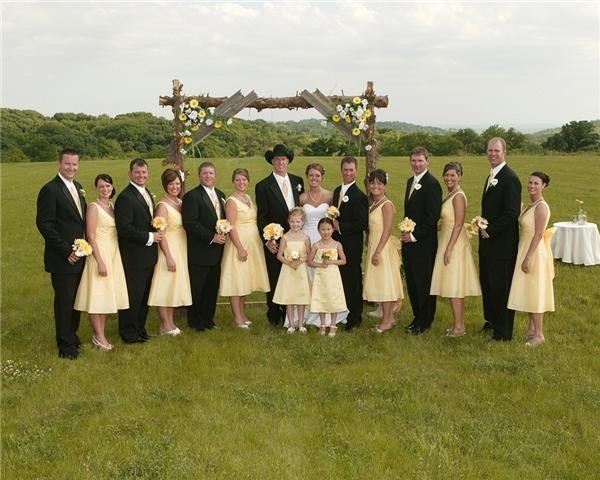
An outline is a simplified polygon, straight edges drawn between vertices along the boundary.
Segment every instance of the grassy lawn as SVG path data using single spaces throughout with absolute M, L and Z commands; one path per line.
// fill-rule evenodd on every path
M 527 314 L 517 313 L 514 341 L 507 344 L 490 343 L 478 331 L 482 323 L 480 298 L 466 300 L 467 337 L 448 339 L 442 333 L 452 322 L 448 303 L 440 299 L 433 329 L 418 337 L 407 336 L 400 327 L 380 336 L 370 331 L 375 322 L 365 317 L 362 328 L 333 338 L 321 338 L 314 329 L 305 337 L 268 327 L 263 304 L 248 309 L 254 324 L 250 332 L 234 328 L 227 304 L 217 308 L 218 332 L 192 333 L 180 319 L 183 334 L 178 338 L 157 337 L 142 345 L 124 345 L 118 338 L 115 316 L 109 319 L 106 332 L 116 347 L 111 353 L 93 350 L 88 316 L 83 314 L 79 337 L 86 343 L 83 356 L 75 362 L 56 357 L 50 278 L 43 270 L 43 241 L 35 227 L 35 201 L 40 187 L 57 173 L 53 164 L 2 164 L 1 221 L 1 314 L 1 475 L 3 479 L 163 479 L 402 479 L 515 479 L 595 479 L 600 471 L 600 408 L 600 318 L 599 267 L 574 266 L 556 262 L 556 312 L 546 315 L 546 344 L 532 351 L 523 345 Z M 544 170 L 552 179 L 544 195 L 552 210 L 550 223 L 569 219 L 577 210 L 576 198 L 582 199 L 591 222 L 600 220 L 600 156 L 508 156 L 524 185 L 531 170 Z M 465 169 L 463 187 L 469 200 L 467 219 L 479 213 L 481 190 L 490 166 L 484 157 L 433 158 L 429 169 L 440 179 L 444 162 L 459 160 Z M 98 172 L 111 173 L 118 191 L 127 183 L 127 161 L 83 161 L 77 177 L 87 191 L 88 202 L 95 198 L 92 180 Z M 402 215 L 402 197 L 410 169 L 406 158 L 383 158 L 378 165 L 389 172 L 388 193 Z M 241 163 L 250 169 L 252 186 L 270 171 L 264 159 L 249 159 L 217 159 L 218 186 L 231 193 L 230 172 Z M 320 159 L 326 168 L 325 187 L 333 188 L 339 181 L 339 159 Z M 150 188 L 160 197 L 160 160 L 151 160 Z M 303 175 L 306 164 L 316 159 L 300 157 L 291 164 L 291 172 Z M 411 320 L 408 298 L 397 318 L 399 327 Z M 153 308 L 148 320 L 149 333 L 158 334 L 158 315 Z M 192 158 L 187 167 L 194 173 L 200 161 Z M 197 185 L 193 174 L 188 188 Z M 523 201 L 529 201 L 524 187 Z

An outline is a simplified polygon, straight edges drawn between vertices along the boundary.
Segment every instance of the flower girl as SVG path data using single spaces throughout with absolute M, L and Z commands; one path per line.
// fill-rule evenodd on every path
M 283 263 L 273 298 L 274 303 L 287 306 L 288 327 L 287 333 L 295 333 L 295 323 L 294 314 L 297 309 L 297 321 L 300 333 L 307 333 L 304 324 L 304 315 L 305 307 L 310 304 L 310 285 L 306 263 L 307 254 L 310 249 L 310 239 L 302 230 L 305 220 L 305 212 L 300 206 L 290 210 L 288 220 L 290 229 L 281 240 L 277 256 L 278 260 Z
M 317 225 L 321 238 L 313 245 L 308 258 L 308 265 L 315 268 L 311 296 L 310 311 L 320 313 L 320 335 L 326 335 L 325 313 L 331 313 L 331 324 L 329 332 L 329 337 L 334 337 L 337 331 L 336 320 L 337 313 L 347 310 L 341 277 L 338 266 L 346 264 L 346 258 L 341 244 L 332 238 L 334 229 L 333 222 L 330 218 L 322 218 Z

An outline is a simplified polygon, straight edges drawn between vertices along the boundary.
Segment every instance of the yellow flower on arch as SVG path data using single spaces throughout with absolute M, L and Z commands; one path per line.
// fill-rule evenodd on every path
M 203 109 L 199 109 L 198 111 L 198 115 L 200 118 L 204 118 L 206 115 L 206 111 Z
M 197 131 L 199 130 L 199 126 L 197 125 L 195 125 L 191 127 L 190 130 L 193 131 Z
M 359 136 L 361 132 L 362 131 L 358 128 L 354 128 L 352 131 L 352 135 L 357 136 Z
M 362 122 L 366 121 L 367 117 L 366 114 L 364 114 L 360 116 L 359 119 Z
M 223 124 L 224 123 L 220 120 L 217 120 L 214 125 L 216 129 L 217 128 L 221 128 Z
M 178 118 L 179 118 L 180 121 L 186 121 L 188 117 L 183 113 L 180 113 Z
M 369 109 L 368 108 L 365 112 L 365 114 L 367 118 L 371 117 L 372 113 L 373 112 Z
M 351 123 L 352 120 L 351 119 L 350 115 L 346 115 L 345 119 L 346 123 Z
M 190 107 L 193 108 L 197 108 L 199 104 L 198 100 L 196 99 L 192 99 L 189 103 Z
M 332 121 L 336 123 L 340 121 L 340 116 L 338 114 L 334 114 L 332 117 Z
M 191 137 L 184 137 L 184 139 L 183 139 L 185 144 L 189 144 L 193 141 Z
M 353 100 L 353 104 L 358 105 L 362 103 L 361 99 L 358 97 L 354 97 Z

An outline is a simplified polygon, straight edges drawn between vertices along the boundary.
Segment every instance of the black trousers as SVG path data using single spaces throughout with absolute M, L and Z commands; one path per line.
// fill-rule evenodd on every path
M 516 259 L 517 258 L 505 259 L 491 259 L 480 256 L 479 258 L 480 280 L 482 291 L 483 308 L 485 320 L 493 325 L 493 338 L 497 340 L 511 340 L 513 334 L 514 318 L 515 312 L 507 308 L 508 301 Z
M 144 268 L 124 268 L 125 277 L 128 291 L 129 309 L 119 311 L 118 320 L 119 334 L 123 340 L 134 340 L 147 334 L 145 327 L 148 310 L 148 300 L 154 269 L 154 267 L 146 267 Z
M 347 259 L 346 265 L 340 266 L 339 269 L 343 285 L 344 293 L 347 307 L 349 311 L 346 327 L 351 328 L 359 326 L 362 320 L 363 307 L 362 290 L 363 286 L 362 281 L 361 252 L 357 255 L 346 253 Z
M 264 248 L 266 264 L 270 287 L 270 292 L 266 292 L 267 312 L 267 316 L 268 320 L 272 325 L 276 326 L 285 322 L 286 306 L 275 304 L 272 299 L 276 288 L 282 264 L 277 258 L 276 254 L 272 254 L 266 247 Z
M 213 266 L 206 266 L 188 265 L 189 270 L 192 299 L 192 304 L 187 310 L 188 325 L 195 330 L 201 331 L 213 328 L 215 325 L 214 321 L 221 269 L 220 262 Z
M 420 256 L 416 257 L 402 254 L 403 261 L 406 278 L 407 289 L 413 313 L 413 324 L 418 327 L 425 329 L 430 327 L 435 317 L 437 296 L 430 295 L 430 290 L 434 265 L 435 261 L 435 256 L 425 257 Z
M 81 272 L 76 274 L 59 274 L 51 273 L 51 282 L 55 293 L 54 300 L 54 314 L 55 320 L 56 340 L 59 353 L 68 354 L 74 354 L 81 343 L 77 335 L 80 322 L 80 312 L 73 309 L 75 299 L 81 276 Z

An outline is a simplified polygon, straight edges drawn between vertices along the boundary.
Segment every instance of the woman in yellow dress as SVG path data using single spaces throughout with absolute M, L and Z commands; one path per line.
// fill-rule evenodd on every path
M 219 295 L 229 297 L 235 325 L 240 328 L 247 329 L 251 324 L 245 313 L 245 296 L 253 292 L 266 292 L 270 291 L 263 248 L 257 227 L 257 210 L 255 205 L 247 194 L 250 180 L 248 170 L 244 168 L 238 168 L 233 171 L 232 178 L 234 192 L 227 200 L 225 204 L 226 217 L 232 228 L 227 237 L 221 264 L 221 271 Z
M 160 246 L 158 258 L 153 277 L 148 302 L 149 306 L 157 306 L 161 324 L 160 330 L 161 334 L 175 336 L 181 334 L 181 330 L 174 324 L 174 307 L 188 306 L 192 304 L 191 291 L 187 259 L 187 238 L 182 224 L 181 205 L 182 181 L 178 170 L 167 168 L 161 176 L 162 185 L 167 195 L 157 203 L 154 213 L 154 217 L 163 217 L 166 221 L 165 234 L 159 245 Z
M 531 201 L 522 211 L 519 218 L 519 223 L 521 229 L 515 270 L 514 270 L 508 302 L 508 308 L 518 311 L 528 312 L 529 320 L 526 346 L 535 347 L 545 342 L 543 327 L 544 312 L 554 311 L 554 299 L 553 282 L 554 274 L 553 257 L 550 245 L 550 234 L 544 234 L 550 217 L 550 209 L 543 197 L 543 190 L 548 186 L 550 179 L 548 175 L 542 172 L 536 171 L 529 176 L 528 189 Z
M 464 297 L 482 295 L 477 272 L 473 258 L 468 234 L 464 227 L 467 204 L 467 199 L 459 184 L 462 177 L 462 165 L 457 162 L 450 162 L 443 167 L 443 178 L 448 191 L 442 202 L 438 239 L 438 246 L 432 278 L 430 294 L 435 295 L 449 299 L 454 321 L 452 326 L 446 330 L 446 336 L 453 337 L 459 337 L 465 335 L 466 331 L 464 323 Z
M 113 347 L 105 336 L 105 326 L 107 315 L 129 307 L 127 289 L 118 243 L 114 214 L 114 206 L 110 200 L 115 194 L 112 178 L 107 174 L 102 173 L 95 178 L 95 186 L 98 193 L 98 198 L 88 206 L 86 216 L 86 237 L 94 252 L 86 261 L 75 300 L 74 310 L 88 311 L 93 332 L 92 342 L 98 349 L 110 351 Z
M 394 307 L 399 308 L 404 297 L 400 272 L 400 244 L 399 239 L 391 234 L 395 213 L 395 208 L 393 204 L 386 196 L 387 173 L 380 169 L 376 169 L 368 176 L 368 188 L 373 200 L 369 210 L 369 233 L 363 290 L 363 299 L 374 302 L 381 302 L 383 317 L 381 322 L 376 328 L 376 333 L 382 333 L 392 328 L 395 324 L 394 315 Z

